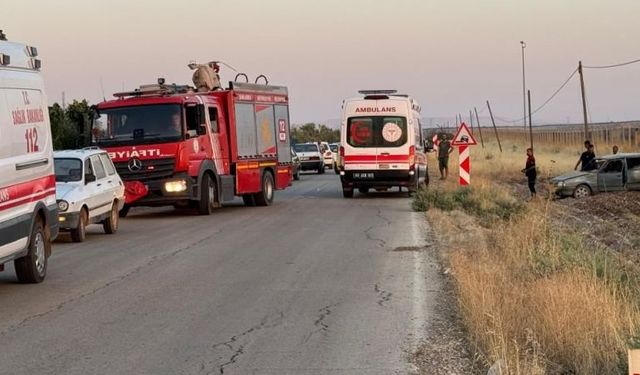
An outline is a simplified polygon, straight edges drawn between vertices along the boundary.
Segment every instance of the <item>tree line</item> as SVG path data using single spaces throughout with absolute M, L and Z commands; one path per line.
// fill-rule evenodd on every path
M 291 137 L 292 143 L 299 143 L 325 141 L 331 143 L 335 143 L 340 141 L 340 130 L 332 129 L 323 124 L 306 123 L 302 125 L 293 125 L 291 129 Z

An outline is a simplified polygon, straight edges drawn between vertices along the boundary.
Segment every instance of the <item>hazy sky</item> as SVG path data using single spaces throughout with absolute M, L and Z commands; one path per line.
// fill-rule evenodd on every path
M 29 43 L 39 47 L 50 102 L 59 101 L 65 91 L 67 100 L 87 98 L 92 103 L 102 100 L 101 79 L 106 98 L 123 87 L 130 89 L 164 76 L 168 82 L 190 83 L 192 72 L 186 66 L 189 61 L 223 60 L 253 78 L 260 74 L 266 74 L 272 83 L 289 86 L 292 122 L 323 121 L 340 117 L 341 100 L 364 88 L 393 88 L 412 95 L 422 104 L 424 117 L 453 117 L 457 112 L 466 116 L 473 106 L 481 107 L 488 98 L 498 116 L 514 119 L 523 117 L 520 40 L 526 40 L 526 76 L 535 109 L 576 69 L 579 59 L 586 65 L 606 65 L 640 58 L 640 0 L 539 0 L 519 1 L 473 0 L 371 1 L 357 0 L 169 1 L 159 0 L 61 1 L 22 0 L 4 2 L 0 15 L 0 26 L 11 40 Z M 585 70 L 585 82 L 592 121 L 640 119 L 640 63 L 612 70 Z M 534 117 L 534 123 L 582 121 L 579 82 L 577 74 L 556 99 Z M 222 70 L 223 83 L 233 79 L 235 72 Z

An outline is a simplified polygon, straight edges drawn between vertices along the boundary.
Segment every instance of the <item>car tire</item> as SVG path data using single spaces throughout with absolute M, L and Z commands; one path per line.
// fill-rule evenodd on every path
M 44 227 L 42 219 L 38 217 L 34 223 L 30 235 L 27 254 L 23 257 L 19 258 L 14 261 L 15 271 L 19 282 L 24 283 L 39 283 L 43 281 L 46 275 L 47 267 L 47 256 L 50 252 L 50 235 L 48 230 Z
M 119 216 L 120 218 L 124 218 L 127 217 L 128 214 L 131 207 L 125 204 L 121 210 L 119 212 Z
M 585 198 L 591 195 L 592 195 L 592 191 L 590 187 L 588 185 L 584 184 L 580 184 L 575 188 L 573 193 L 573 197 L 577 199 Z
M 200 192 L 200 199 L 198 202 L 198 213 L 201 215 L 210 215 L 216 207 L 216 188 L 215 183 L 212 178 L 210 174 L 206 173 L 203 175 L 202 182 Z
M 369 192 L 369 188 L 367 187 L 359 187 L 358 190 L 360 194 L 367 194 Z
M 257 206 L 268 206 L 272 204 L 274 196 L 275 186 L 274 179 L 272 173 L 268 171 L 264 171 L 262 178 L 261 191 L 254 194 L 254 201 Z
M 87 208 L 83 207 L 80 212 L 78 223 L 78 226 L 70 231 L 71 238 L 73 242 L 83 242 L 86 238 L 86 227 L 88 223 L 89 217 Z
M 119 223 L 118 202 L 117 200 L 113 200 L 112 206 L 110 214 L 108 218 L 103 221 L 103 229 L 106 234 L 114 234 L 117 232 Z
M 353 188 L 344 188 L 343 186 L 343 197 L 346 198 L 353 198 L 354 192 Z

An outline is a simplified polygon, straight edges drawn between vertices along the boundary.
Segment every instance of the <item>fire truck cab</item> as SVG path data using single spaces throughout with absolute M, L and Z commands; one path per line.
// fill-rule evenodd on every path
M 406 187 L 411 195 L 421 186 L 428 184 L 427 159 L 423 144 L 420 117 L 420 107 L 415 100 L 405 95 L 398 95 L 395 90 L 364 90 L 358 92 L 364 96 L 343 101 L 343 113 L 341 121 L 340 172 L 344 198 L 351 198 L 355 189 L 364 194 L 370 189 L 385 190 L 392 186 Z
M 92 143 L 107 150 L 125 184 L 126 203 L 120 215 L 124 217 L 131 206 L 195 206 L 201 214 L 210 214 L 213 209 L 240 196 L 246 205 L 266 206 L 272 203 L 275 190 L 287 188 L 291 179 L 291 159 L 289 133 L 288 91 L 286 87 L 257 84 L 230 82 L 229 88 L 203 92 L 188 86 L 166 85 L 161 78 L 157 84 L 142 86 L 134 91 L 113 94 L 118 99 L 102 102 L 95 107 L 91 132 Z

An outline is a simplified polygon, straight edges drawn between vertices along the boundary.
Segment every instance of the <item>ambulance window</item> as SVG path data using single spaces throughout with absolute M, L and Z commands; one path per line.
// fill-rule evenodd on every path
M 106 175 L 105 170 L 101 162 L 99 157 L 97 155 L 93 155 L 90 157 L 97 181 L 98 180 L 103 178 L 107 176 Z
M 354 147 L 370 147 L 374 146 L 373 139 L 373 118 L 367 117 L 365 118 L 349 118 L 348 122 L 347 135 L 347 140 L 348 144 Z
M 219 132 L 218 123 L 217 108 L 213 107 L 209 107 L 209 115 L 211 126 L 211 130 L 214 134 Z

